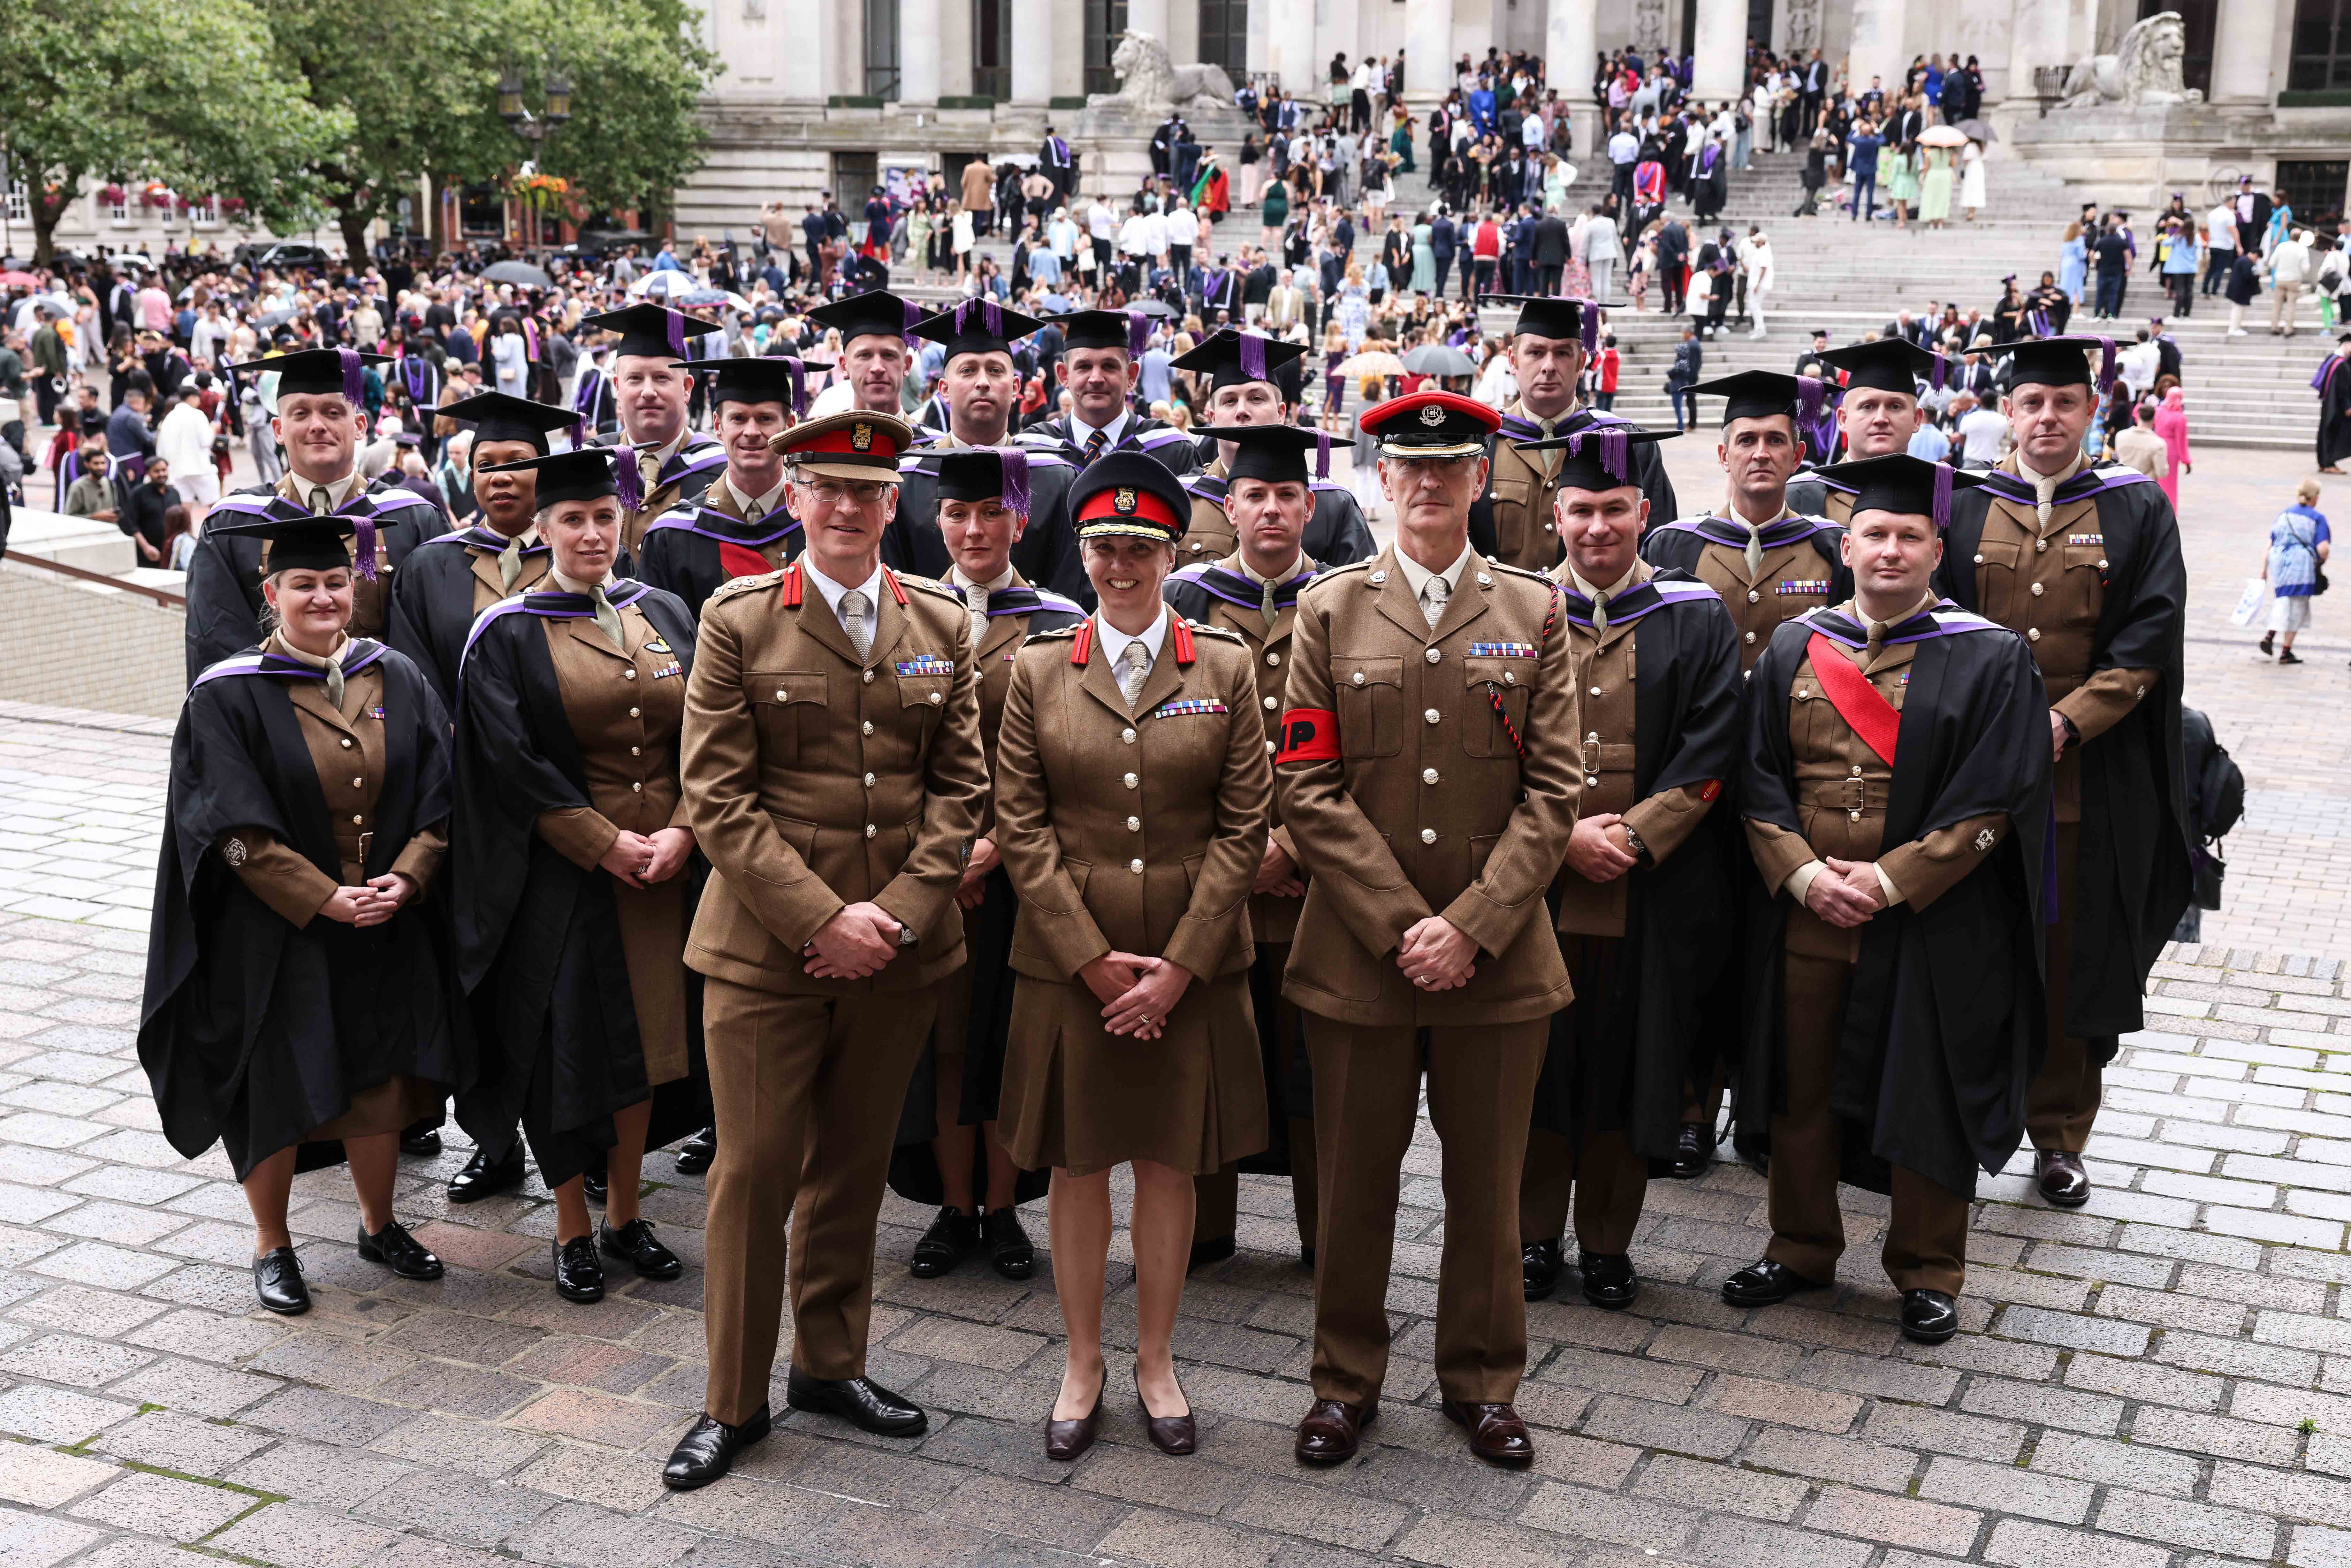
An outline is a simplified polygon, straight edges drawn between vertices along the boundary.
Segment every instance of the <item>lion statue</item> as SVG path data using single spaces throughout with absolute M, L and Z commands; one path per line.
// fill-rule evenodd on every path
M 1232 107 L 1237 91 L 1222 68 L 1205 64 L 1174 65 L 1165 43 L 1150 35 L 1129 31 L 1123 33 L 1110 62 L 1122 83 L 1118 93 L 1092 95 L 1092 103 L 1122 105 L 1138 110 L 1157 112 L 1172 109 L 1199 111 Z
M 2185 26 L 2179 13 L 2167 11 L 2141 19 L 2126 32 L 2115 54 L 2084 57 L 2069 70 L 2062 108 L 2095 108 L 2105 104 L 2161 105 L 2201 101 L 2201 93 L 2185 88 L 2182 68 L 2185 47 Z

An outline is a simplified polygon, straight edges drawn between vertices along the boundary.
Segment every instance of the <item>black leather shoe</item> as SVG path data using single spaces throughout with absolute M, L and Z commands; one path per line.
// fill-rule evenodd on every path
M 1734 1273 L 1722 1287 L 1722 1297 L 1727 1303 L 1742 1307 L 1757 1307 L 1779 1303 L 1800 1292 L 1827 1289 L 1831 1282 L 1812 1281 L 1774 1260 L 1766 1258 Z
M 587 1201 L 601 1205 L 606 1203 L 608 1198 L 609 1182 L 608 1173 L 603 1170 L 590 1170 L 583 1172 L 581 1177 L 584 1196 Z
M 679 1146 L 675 1160 L 675 1167 L 681 1175 L 704 1175 L 710 1169 L 715 1158 L 716 1141 L 715 1126 L 709 1126 L 692 1135 Z
M 728 1427 L 704 1413 L 679 1440 L 663 1470 L 664 1483 L 674 1490 L 695 1490 L 726 1475 L 737 1454 L 765 1438 L 771 1429 L 769 1407 L 764 1405 L 740 1426 Z
M 910 1275 L 921 1279 L 935 1279 L 951 1273 L 962 1258 L 977 1249 L 979 1243 L 979 1226 L 977 1218 L 952 1206 L 945 1206 L 917 1242 L 909 1262 Z
M 1522 1248 L 1522 1274 L 1524 1299 L 1531 1301 L 1548 1300 L 1555 1291 L 1562 1267 L 1562 1241 L 1559 1238 L 1526 1243 Z
M 1904 1336 L 1917 1343 L 1938 1344 L 1951 1339 L 1957 1331 L 1959 1321 L 1955 1299 L 1945 1292 L 1925 1289 L 1904 1291 L 1899 1321 Z
M 1628 1255 L 1597 1255 L 1583 1250 L 1580 1255 L 1583 1296 L 1589 1304 L 1608 1311 L 1621 1311 L 1630 1306 L 1638 1293 L 1639 1281 Z
M 604 1276 L 593 1237 L 583 1235 L 569 1240 L 553 1242 L 554 1282 L 559 1294 L 568 1301 L 583 1304 L 597 1302 L 604 1295 Z
M 361 1224 L 357 1234 L 357 1249 L 360 1259 L 387 1265 L 399 1277 L 416 1280 L 438 1280 L 444 1272 L 441 1260 L 416 1240 L 394 1219 L 377 1234 L 371 1236 Z
M 494 1163 L 479 1149 L 448 1183 L 448 1197 L 451 1203 L 469 1204 L 520 1186 L 526 1175 L 526 1168 L 519 1143 L 507 1159 Z
M 1714 1128 L 1701 1123 L 1683 1123 L 1680 1126 L 1671 1174 L 1676 1178 L 1688 1179 L 1702 1176 L 1712 1162 L 1715 1144 Z
M 1190 1248 L 1187 1272 L 1196 1271 L 1205 1266 L 1227 1260 L 1234 1256 L 1237 1249 L 1236 1238 L 1229 1236 L 1195 1243 Z
M 2067 1208 L 2080 1207 L 2088 1201 L 2093 1187 L 2078 1154 L 2057 1150 L 2035 1150 L 2035 1183 L 2040 1195 L 2053 1206 Z
M 399 1149 L 402 1154 L 417 1156 L 433 1156 L 442 1152 L 439 1118 L 422 1120 L 402 1130 L 399 1140 Z
M 287 1246 L 273 1249 L 253 1260 L 252 1268 L 258 1301 L 266 1310 L 284 1315 L 298 1315 L 308 1312 L 312 1305 L 295 1248 Z
M 1014 1207 L 1008 1207 L 986 1212 L 980 1222 L 980 1243 L 988 1254 L 991 1267 L 1001 1277 L 1008 1281 L 1026 1281 L 1033 1275 L 1035 1249 Z
M 615 1229 L 605 1220 L 598 1226 L 598 1248 L 607 1256 L 628 1262 L 641 1278 L 658 1280 L 676 1279 L 683 1273 L 683 1262 L 654 1237 L 653 1223 L 641 1217 Z
M 882 1436 L 904 1437 L 919 1435 L 927 1429 L 927 1416 L 921 1408 L 866 1377 L 822 1381 L 807 1375 L 794 1366 L 788 1376 L 787 1401 L 793 1409 L 838 1415 L 868 1432 Z

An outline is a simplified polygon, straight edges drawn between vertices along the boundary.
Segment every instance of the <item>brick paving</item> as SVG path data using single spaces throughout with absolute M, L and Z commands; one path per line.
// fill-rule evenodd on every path
M 350 1253 L 353 1206 L 340 1170 L 298 1178 L 293 1218 L 319 1307 L 288 1322 L 253 1308 L 246 1208 L 218 1153 L 184 1162 L 161 1140 L 133 1045 L 166 727 L 0 704 L 0 1568 L 166 1568 L 192 1552 L 292 1568 L 490 1568 L 495 1558 L 565 1567 L 761 1568 L 767 1563 L 1238 1565 L 1758 1563 L 1908 1568 L 1940 1561 L 2160 1568 L 2351 1563 L 2351 981 L 2342 963 L 2344 739 L 2334 719 L 2351 639 L 2310 636 L 2302 671 L 2262 665 L 2222 619 L 2282 488 L 2273 457 L 2224 453 L 2190 483 L 2190 700 L 2209 708 L 2253 782 L 2248 823 L 2231 842 L 2232 908 L 2159 967 L 2149 1022 L 2111 1072 L 2088 1208 L 2060 1214 L 2028 1199 L 2024 1162 L 1980 1186 L 1961 1334 L 1932 1350 L 1902 1343 L 1876 1255 L 1883 1201 L 1848 1193 L 1852 1245 L 1834 1296 L 1750 1313 L 1725 1307 L 1715 1288 L 1763 1244 L 1762 1184 L 1740 1166 L 1654 1186 L 1635 1250 L 1647 1286 L 1633 1312 L 1537 1304 L 1521 1409 L 1538 1428 L 1532 1472 L 1480 1468 L 1436 1409 L 1429 1320 L 1444 1216 L 1427 1129 L 1410 1156 L 1390 1305 L 1398 1336 L 1384 1416 L 1357 1463 L 1310 1473 L 1290 1459 L 1290 1425 L 1304 1406 L 1311 1282 L 1291 1260 L 1283 1185 L 1247 1181 L 1239 1256 L 1193 1281 L 1176 1347 L 1204 1430 L 1201 1454 L 1179 1462 L 1150 1451 L 1133 1407 L 1112 1401 L 1102 1447 L 1072 1468 L 1044 1462 L 1040 1430 L 1061 1355 L 1050 1277 L 1012 1286 L 981 1271 L 921 1283 L 903 1270 L 924 1216 L 893 1198 L 883 1213 L 872 1371 L 933 1411 L 921 1440 L 873 1440 L 832 1419 L 792 1415 L 721 1484 L 668 1495 L 656 1467 L 701 1396 L 700 1184 L 654 1155 L 646 1206 L 689 1266 L 681 1281 L 627 1283 L 597 1307 L 569 1307 L 546 1283 L 552 1207 L 538 1187 L 453 1211 L 440 1187 L 465 1151 L 404 1163 L 398 1212 L 453 1265 L 440 1283 L 396 1282 Z M 1115 1250 L 1107 1338 L 1131 1344 L 1133 1297 Z

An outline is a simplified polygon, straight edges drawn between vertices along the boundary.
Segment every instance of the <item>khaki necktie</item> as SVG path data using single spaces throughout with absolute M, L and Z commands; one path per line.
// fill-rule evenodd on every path
M 330 706 L 340 711 L 341 707 L 345 690 L 345 677 L 340 663 L 340 652 L 327 658 L 324 667 L 325 690 Z
M 1563 449 L 1552 449 L 1531 455 L 1538 459 L 1541 470 L 1547 478 L 1556 476 L 1563 453 Z M 1558 421 L 1554 420 L 1541 420 L 1537 422 L 1543 440 L 1553 439 Z
M 1118 680 L 1121 691 L 1130 712 L 1134 711 L 1150 670 L 1150 656 L 1147 647 L 1139 640 L 1130 642 L 1123 651 L 1118 661 Z
M 1450 592 L 1450 587 L 1446 579 L 1440 576 L 1431 576 L 1422 591 L 1421 603 L 1429 629 L 1433 632 L 1443 619 Z
M 1595 639 L 1604 636 L 1608 623 L 1607 607 L 1611 595 L 1604 591 L 1594 592 L 1592 596 L 1591 622 Z
M 637 457 L 641 476 L 641 493 L 648 498 L 657 486 L 664 464 L 657 452 L 649 451 L 639 454 Z
M 511 595 L 514 591 L 522 569 L 522 539 L 520 534 L 509 538 L 497 555 L 502 592 Z
M 977 584 L 967 584 L 963 593 L 971 617 L 971 637 L 974 649 L 977 649 L 983 640 L 987 629 L 990 591 L 987 586 Z
M 590 591 L 595 625 L 607 635 L 617 652 L 625 655 L 627 652 L 622 622 L 616 609 L 612 606 L 602 585 L 599 584 Z
M 334 509 L 329 490 L 323 486 L 314 486 L 310 494 L 310 509 L 313 516 L 330 516 Z
M 1865 671 L 1878 659 L 1883 650 L 1883 643 L 1890 628 L 1890 622 L 1873 621 L 1866 623 L 1866 638 L 1864 664 Z
M 1753 581 L 1760 574 L 1763 550 L 1761 541 L 1761 528 L 1750 523 L 1748 527 L 1749 538 L 1743 552 L 1750 582 Z
M 1261 598 L 1260 609 L 1269 638 L 1274 632 L 1280 612 L 1277 597 L 1279 584 L 1270 580 L 1260 581 Z
M 865 621 L 871 606 L 862 591 L 852 590 L 843 594 L 839 604 L 840 618 L 861 660 L 869 655 L 872 634 Z

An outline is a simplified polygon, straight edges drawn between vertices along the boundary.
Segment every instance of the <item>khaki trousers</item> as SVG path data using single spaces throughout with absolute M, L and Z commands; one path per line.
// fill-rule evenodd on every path
M 2046 927 L 2047 1056 L 2028 1091 L 2026 1126 L 2029 1141 L 2034 1148 L 2082 1153 L 2093 1128 L 2103 1092 L 2103 1065 L 2084 1039 L 2067 1033 L 2064 1027 L 2069 994 L 2079 831 L 2078 824 L 2060 822 L 2056 829 L 2058 920 Z
M 799 1268 L 792 1282 L 793 1364 L 810 1376 L 829 1380 L 862 1376 L 870 1317 L 876 1224 L 897 1121 L 935 1004 L 930 989 L 847 996 L 779 995 L 711 977 L 705 982 L 705 1041 L 719 1148 L 708 1179 L 705 1312 L 709 1362 L 705 1412 L 727 1425 L 740 1425 L 767 1402 L 787 1281 L 786 1229 Z
M 1273 1082 L 1269 1084 L 1269 1113 L 1286 1120 L 1288 1146 L 1291 1152 L 1293 1218 L 1302 1252 L 1314 1249 L 1318 1218 L 1315 1141 L 1313 1119 L 1283 1115 L 1285 1101 L 1280 1092 L 1293 1073 L 1297 1054 L 1307 1051 L 1303 1011 L 1279 994 L 1280 978 L 1290 955 L 1290 943 L 1258 945 L 1251 978 L 1261 1040 L 1276 1040 Z M 1233 1238 L 1238 1230 L 1238 1166 L 1232 1165 L 1196 1176 L 1195 1246 Z M 1270 1019 L 1261 1002 L 1270 992 L 1274 1003 Z
M 1315 1397 L 1363 1406 L 1377 1402 L 1391 1346 L 1386 1303 L 1403 1161 L 1413 1137 L 1424 1065 L 1430 1114 L 1442 1145 L 1441 1178 L 1447 1215 L 1437 1303 L 1435 1367 L 1445 1398 L 1471 1403 L 1511 1402 L 1526 1365 L 1525 1310 L 1516 1217 L 1532 1096 L 1548 1043 L 1548 1019 L 1483 1026 L 1365 1027 L 1311 1017 L 1307 1031 L 1314 1074 L 1316 1142 L 1322 1210 L 1318 1228 L 1312 1382 Z
M 1838 1197 L 1842 1125 L 1830 1108 L 1837 1032 L 1852 968 L 1841 960 L 1785 954 L 1786 1112 L 1772 1115 L 1768 1208 L 1773 1235 L 1764 1255 L 1813 1281 L 1832 1281 L 1845 1242 Z M 1957 1296 L 1962 1288 L 1970 1199 L 1902 1166 L 1893 1169 L 1893 1211 L 1882 1249 L 1882 1264 L 1892 1283 L 1899 1290 L 1931 1289 Z

